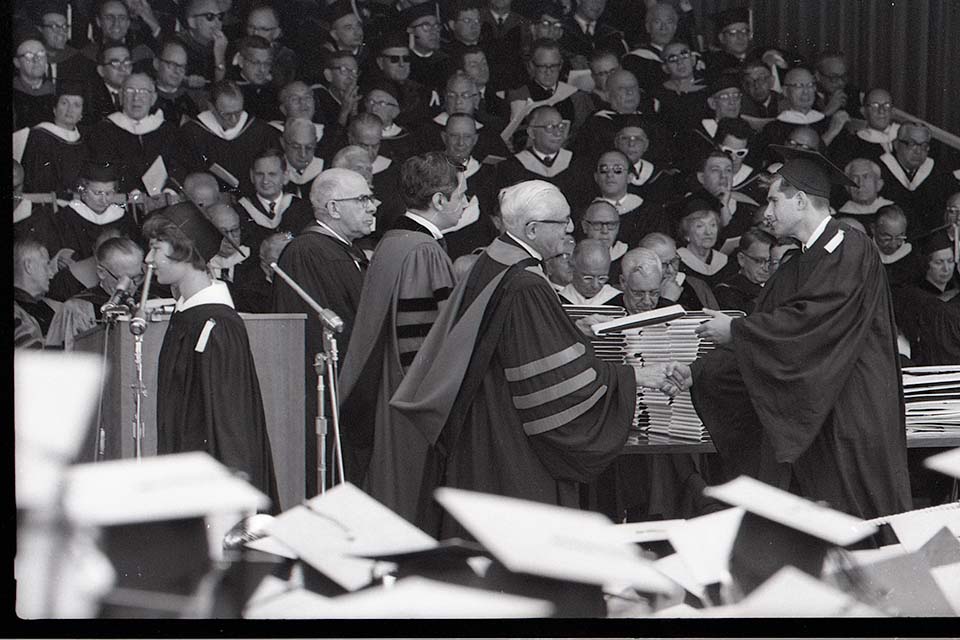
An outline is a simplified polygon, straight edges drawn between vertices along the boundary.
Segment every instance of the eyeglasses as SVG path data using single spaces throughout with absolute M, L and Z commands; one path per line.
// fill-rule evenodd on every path
M 368 100 L 368 105 L 371 107 L 388 107 L 399 108 L 399 104 L 390 101 L 382 100 Z
M 684 60 L 690 58 L 692 54 L 690 50 L 686 49 L 676 54 L 669 55 L 664 58 L 665 62 L 673 64 L 679 62 L 677 61 Z
M 751 32 L 749 28 L 742 28 L 738 29 L 726 29 L 721 31 L 729 36 L 740 37 L 748 37 Z
M 882 232 L 878 232 L 875 237 L 876 237 L 877 241 L 884 242 L 905 241 L 907 236 L 904 234 L 899 234 L 895 235 Z
M 949 206 L 944 209 L 945 214 L 956 215 L 960 215 L 960 207 L 954 206 Z
M 359 196 L 346 198 L 332 199 L 329 201 L 336 202 L 357 201 L 364 209 L 372 205 L 376 206 L 381 202 L 371 194 L 364 194 Z
M 720 148 L 723 152 L 740 159 L 745 158 L 749 153 L 749 148 L 735 149 L 725 146 L 721 146 Z
M 547 219 L 537 220 L 528 221 L 528 224 L 533 223 L 540 223 L 561 225 L 565 227 L 569 226 L 572 222 L 571 216 L 567 216 L 564 220 L 551 220 Z
M 812 146 L 799 141 L 787 139 L 786 144 L 788 146 L 804 149 L 810 151 L 816 151 L 817 149 Z
M 558 21 L 542 20 L 537 23 L 541 26 L 546 29 L 562 29 L 562 22 Z
M 88 189 L 85 189 L 85 192 L 90 194 L 90 195 L 102 198 L 109 198 L 115 196 L 117 192 L 115 190 L 107 191 L 98 190 L 96 191 Z
M 187 67 L 186 64 L 182 64 L 171 60 L 160 58 L 160 62 L 167 65 L 177 71 L 184 71 L 185 73 Z
M 579 278 L 582 281 L 589 284 L 596 284 L 603 285 L 609 283 L 609 276 L 604 275 L 600 276 L 584 275 L 580 275 Z
M 671 260 L 667 261 L 661 261 L 661 266 L 663 271 L 665 272 L 671 269 L 676 270 L 679 268 L 680 260 L 679 256 L 674 256 Z
M 611 174 L 620 175 L 626 172 L 627 168 L 622 165 L 600 165 L 596 171 L 602 175 L 606 175 Z
M 270 34 L 274 32 L 279 29 L 279 26 L 268 27 L 248 26 L 246 30 L 247 30 L 248 35 Z
M 331 71 L 335 71 L 342 74 L 347 75 L 353 76 L 355 77 L 359 75 L 359 70 L 355 68 L 341 65 L 341 66 L 328 67 Z
M 529 128 L 536 129 L 542 129 L 552 134 L 566 132 L 569 128 L 571 122 L 564 120 L 558 123 L 554 123 L 539 125 L 529 125 Z
M 155 91 L 151 89 L 145 88 L 126 88 L 122 90 L 126 96 L 132 98 L 138 96 L 142 97 L 146 97 L 155 93 Z
M 582 221 L 589 226 L 594 229 L 600 229 L 606 231 L 610 231 L 615 229 L 620 226 L 620 220 L 609 222 L 596 222 L 588 220 Z
M 605 77 L 618 70 L 618 68 L 607 69 L 609 70 L 596 71 L 592 71 L 593 75 L 600 77 Z
M 847 73 L 831 74 L 820 72 L 819 75 L 823 78 L 832 81 L 838 81 L 843 80 L 847 78 Z
M 532 62 L 533 66 L 538 69 L 552 71 L 558 70 L 562 67 L 562 63 L 555 63 L 543 64 Z
M 878 102 L 873 102 L 866 105 L 870 109 L 878 111 L 886 111 L 892 109 L 893 106 L 891 102 L 880 103 Z
M 411 62 L 412 56 L 410 55 L 404 55 L 381 55 L 380 57 L 387 60 L 393 64 L 406 64 Z
M 60 24 L 44 23 L 42 28 L 50 29 L 55 31 L 64 32 L 68 32 L 70 28 L 67 24 Z
M 37 61 L 47 60 L 47 55 L 45 51 L 38 52 L 28 52 L 17 56 L 31 63 Z
M 812 82 L 807 82 L 805 83 L 786 83 L 782 86 L 803 90 L 805 89 L 810 90 L 814 89 L 816 85 Z
M 273 65 L 271 60 L 256 60 L 248 58 L 241 56 L 245 63 L 246 63 L 257 68 L 269 68 Z
M 202 13 L 193 14 L 191 17 L 197 18 L 202 17 L 208 22 L 218 21 L 222 22 L 226 14 L 225 12 L 206 12 Z
M 771 261 L 770 257 L 756 257 L 744 252 L 740 252 L 740 255 L 748 259 L 754 264 L 758 266 L 769 266 Z
M 121 60 L 115 59 L 107 61 L 106 64 L 114 69 L 119 70 L 131 70 L 133 67 L 133 61 L 129 58 Z
M 448 92 L 445 94 L 447 99 L 451 100 L 458 99 L 462 99 L 467 100 L 480 95 L 476 92 Z
M 480 20 L 476 18 L 468 17 L 458 18 L 455 22 L 461 22 L 468 25 L 480 25 Z
M 897 140 L 897 142 L 907 147 L 908 150 L 916 149 L 923 150 L 928 150 L 930 145 L 929 146 L 929 142 L 919 143 L 914 141 L 904 140 Z
M 290 151 L 301 153 L 312 153 L 315 151 L 317 144 L 304 144 L 290 143 L 286 142 L 285 147 Z
M 439 30 L 443 27 L 440 23 L 436 22 L 428 22 L 419 24 L 413 26 L 414 29 L 433 30 Z
M 729 93 L 724 93 L 714 96 L 714 98 L 721 101 L 728 102 L 738 101 L 742 99 L 742 92 L 731 92 Z
M 621 135 L 616 138 L 617 143 L 625 144 L 634 145 L 642 143 L 647 145 L 649 141 L 646 136 L 630 135 Z
M 110 24 L 120 24 L 130 22 L 130 17 L 125 14 L 105 14 L 100 16 L 100 21 Z

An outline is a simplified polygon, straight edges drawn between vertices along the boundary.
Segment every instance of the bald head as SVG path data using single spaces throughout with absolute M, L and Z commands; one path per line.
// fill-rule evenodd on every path
M 365 177 L 368 183 L 372 183 L 372 163 L 367 150 L 360 146 L 356 145 L 349 145 L 344 147 L 336 153 L 331 163 L 331 167 L 351 170 Z
M 813 128 L 806 126 L 800 126 L 793 129 L 790 133 L 787 140 L 788 144 L 793 144 L 793 146 L 799 146 L 808 150 L 817 151 L 821 149 L 822 144 L 820 136 Z
M 236 253 L 241 241 L 240 216 L 230 205 L 223 203 L 215 203 L 206 210 L 206 215 L 210 221 L 224 236 L 218 254 L 224 257 L 230 256 Z
M 573 286 L 584 298 L 591 298 L 597 295 L 607 283 L 610 266 L 610 256 L 608 244 L 600 240 L 590 239 L 585 239 L 576 244 L 573 254 Z
M 313 122 L 306 118 L 291 118 L 286 121 L 281 139 L 281 145 L 288 163 L 299 171 L 303 171 L 310 163 L 315 156 L 317 141 L 316 129 Z
M 197 172 L 188 175 L 184 180 L 183 185 L 183 190 L 188 199 L 192 202 L 199 208 L 204 211 L 211 205 L 219 201 L 220 196 L 219 191 L 219 186 L 215 177 L 209 173 Z

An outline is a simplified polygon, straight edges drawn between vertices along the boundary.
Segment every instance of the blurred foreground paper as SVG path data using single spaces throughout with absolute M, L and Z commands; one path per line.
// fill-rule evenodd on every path
M 960 537 L 960 503 L 953 503 L 930 508 L 913 511 L 891 516 L 886 519 L 894 531 L 899 541 L 906 551 L 912 552 L 921 548 L 942 528 L 946 527 L 955 537 Z
M 727 509 L 691 519 L 670 529 L 669 538 L 671 544 L 686 566 L 690 576 L 702 586 L 727 580 L 730 555 L 737 532 L 744 513 L 744 509 Z
M 567 581 L 595 585 L 624 584 L 645 592 L 670 594 L 675 588 L 671 580 L 658 571 L 651 562 L 644 560 L 634 545 L 605 539 L 611 523 L 601 514 L 506 497 L 441 487 L 435 492 L 436 499 L 493 555 L 510 571 Z
M 866 617 L 884 616 L 883 612 L 863 604 L 854 597 L 812 577 L 795 567 L 786 566 L 774 575 L 743 600 L 735 605 L 704 611 L 708 614 L 715 611 L 718 615 L 750 618 L 755 617 Z
M 334 598 L 325 598 L 299 589 L 249 609 L 245 614 L 245 618 L 339 618 L 343 619 L 376 618 L 542 618 L 551 616 L 553 608 L 550 603 L 542 600 L 470 588 L 417 577 L 411 577 L 399 581 L 390 587 L 378 587 Z
M 18 508 L 36 508 L 51 505 L 62 486 L 62 471 L 75 457 L 96 409 L 102 370 L 99 357 L 92 355 L 17 351 L 14 359 L 15 455 L 16 498 Z
M 960 447 L 952 450 L 929 457 L 924 460 L 924 465 L 931 469 L 952 477 L 960 479 Z

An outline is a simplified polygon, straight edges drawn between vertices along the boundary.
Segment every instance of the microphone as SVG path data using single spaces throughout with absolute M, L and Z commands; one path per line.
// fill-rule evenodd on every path
M 276 262 L 272 262 L 269 267 L 280 276 L 318 315 L 322 323 L 330 330 L 336 332 L 342 332 L 344 324 L 337 314 L 332 311 L 321 306 L 289 276 L 278 266 Z
M 146 304 L 148 296 L 154 268 L 154 264 L 148 264 L 143 286 L 140 302 L 135 315 L 131 321 L 129 327 L 131 334 L 138 336 L 142 335 L 147 329 L 146 310 Z
M 133 282 L 131 278 L 127 276 L 123 276 L 117 281 L 116 289 L 110 298 L 101 308 L 101 313 L 116 309 L 122 305 L 121 301 L 125 298 L 126 294 L 130 293 L 133 287 Z

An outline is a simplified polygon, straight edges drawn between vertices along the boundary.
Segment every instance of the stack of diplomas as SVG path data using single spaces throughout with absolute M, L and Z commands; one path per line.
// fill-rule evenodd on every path
M 960 434 L 960 365 L 937 365 L 933 366 L 903 368 L 903 384 L 907 433 L 943 433 Z
M 595 335 L 590 341 L 596 355 L 599 359 L 623 365 L 626 352 L 626 342 L 622 333 L 613 331 L 599 335 Z M 611 318 L 611 320 L 621 318 L 626 315 L 625 308 L 613 305 L 606 305 L 588 306 L 564 304 L 563 307 L 568 316 L 575 321 L 580 318 L 591 315 L 600 315 Z

